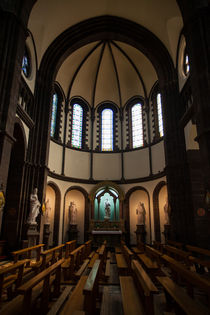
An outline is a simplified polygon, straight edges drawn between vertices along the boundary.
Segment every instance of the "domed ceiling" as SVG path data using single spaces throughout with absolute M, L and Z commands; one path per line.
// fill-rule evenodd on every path
M 67 58 L 58 71 L 56 79 L 62 87 L 66 95 L 69 99 L 76 96 L 79 96 L 85 99 L 91 107 L 95 107 L 102 102 L 107 101 L 113 102 L 120 107 L 124 107 L 126 103 L 131 97 L 138 96 L 147 97 L 153 85 L 158 79 L 154 68 L 149 60 L 137 49 L 127 44 L 117 41 L 106 40 L 102 41 L 94 42 L 84 46 L 73 53 Z

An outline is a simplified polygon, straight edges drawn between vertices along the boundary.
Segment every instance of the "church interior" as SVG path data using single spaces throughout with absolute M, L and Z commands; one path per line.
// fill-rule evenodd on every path
M 127 314 L 131 315 L 148 314 L 210 314 L 210 103 L 210 0 L 124 0 L 118 1 L 102 0 L 78 1 L 62 0 L 22 0 L 8 1 L 0 0 L 0 314 L 93 314 L 102 315 Z

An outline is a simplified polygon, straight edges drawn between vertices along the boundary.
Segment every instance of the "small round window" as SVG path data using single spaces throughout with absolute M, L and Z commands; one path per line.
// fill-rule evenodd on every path
M 27 47 L 25 47 L 24 55 L 22 61 L 22 70 L 26 78 L 30 78 L 29 77 L 31 73 L 31 64 L 30 55 L 29 51 Z

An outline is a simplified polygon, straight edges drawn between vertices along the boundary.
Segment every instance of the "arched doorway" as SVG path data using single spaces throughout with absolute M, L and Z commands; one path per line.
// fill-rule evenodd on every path
M 17 122 L 14 126 L 14 131 L 13 135 L 16 141 L 14 142 L 11 153 L 7 185 L 5 201 L 6 200 L 4 213 L 3 220 L 3 238 L 7 241 L 9 250 L 15 249 L 21 241 L 21 234 L 23 223 L 23 212 L 20 207 L 22 188 L 22 181 L 24 170 L 24 165 L 26 144 L 25 135 L 22 124 Z

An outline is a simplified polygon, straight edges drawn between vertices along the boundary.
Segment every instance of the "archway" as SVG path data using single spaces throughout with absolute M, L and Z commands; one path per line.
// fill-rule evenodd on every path
M 8 249 L 10 250 L 15 249 L 18 245 L 21 239 L 21 234 L 23 222 L 23 212 L 20 204 L 21 200 L 22 186 L 22 181 L 24 170 L 24 166 L 26 143 L 25 136 L 23 128 L 21 122 L 15 122 L 13 135 L 15 139 L 11 152 L 9 169 L 7 186 L 6 195 L 6 200 L 4 213 L 3 220 L 3 237 L 8 243 Z
M 153 202 L 154 220 L 155 239 L 155 240 L 161 242 L 162 237 L 160 236 L 162 235 L 161 232 L 163 232 L 163 226 L 161 226 L 160 222 L 162 222 L 162 211 L 160 215 L 160 209 L 163 208 L 163 202 L 164 202 L 166 197 L 166 193 L 164 191 L 163 197 L 161 192 L 161 199 L 160 197 L 160 193 L 163 188 L 167 189 L 166 186 L 166 182 L 162 181 L 159 183 L 158 183 L 153 192 Z
M 151 243 L 151 222 L 150 203 L 149 194 L 147 190 L 143 187 L 139 186 L 131 188 L 126 194 L 125 203 L 125 213 L 126 227 L 128 234 L 128 242 L 131 244 L 136 244 L 136 239 L 135 230 L 136 232 L 137 218 L 136 209 L 138 208 L 139 202 L 143 202 L 145 210 L 146 211 L 145 218 L 146 243 Z

